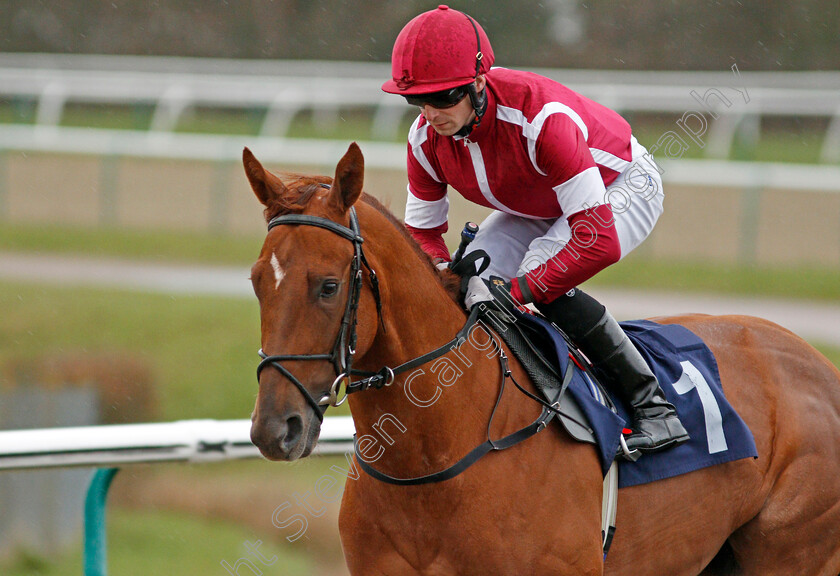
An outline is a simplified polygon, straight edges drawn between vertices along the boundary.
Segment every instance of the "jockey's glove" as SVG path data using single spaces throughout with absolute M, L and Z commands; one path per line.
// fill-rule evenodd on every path
M 466 295 L 464 300 L 466 309 L 471 310 L 474 306 L 483 302 L 504 312 L 510 312 L 519 305 L 511 295 L 511 282 L 495 276 L 491 276 L 488 281 L 477 276 L 473 276 L 468 283 Z

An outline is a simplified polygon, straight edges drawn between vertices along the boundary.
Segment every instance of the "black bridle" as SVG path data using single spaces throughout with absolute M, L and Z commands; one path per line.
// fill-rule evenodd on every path
M 267 355 L 260 349 L 259 354 L 263 359 L 259 364 L 257 370 L 258 381 L 262 371 L 269 365 L 276 369 L 296 386 L 319 419 L 323 422 L 323 413 L 329 405 L 338 406 L 346 400 L 346 393 L 350 391 L 350 375 L 361 373 L 352 369 L 352 361 L 356 350 L 357 338 L 356 327 L 358 309 L 363 281 L 362 267 L 367 270 L 379 317 L 381 323 L 381 302 L 377 276 L 367 261 L 362 247 L 363 239 L 360 234 L 355 208 L 350 207 L 350 228 L 323 217 L 298 214 L 288 214 L 277 216 L 268 222 L 268 232 L 280 225 L 305 225 L 319 227 L 330 231 L 352 242 L 354 247 L 347 301 L 339 330 L 331 352 L 321 354 L 299 354 Z M 299 380 L 280 363 L 287 361 L 328 361 L 333 364 L 336 377 L 329 389 L 316 400 Z M 342 381 L 346 381 L 345 396 L 339 400 L 338 396 Z M 329 184 L 320 185 L 329 189 Z

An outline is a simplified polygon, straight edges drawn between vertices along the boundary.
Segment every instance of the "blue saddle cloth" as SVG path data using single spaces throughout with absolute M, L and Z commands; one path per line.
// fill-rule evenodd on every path
M 621 322 L 623 329 L 653 370 L 667 398 L 676 408 L 683 424 L 691 436 L 690 441 L 669 450 L 644 455 L 637 462 L 619 461 L 619 487 L 626 487 L 668 478 L 710 466 L 744 458 L 757 457 L 757 451 L 752 433 L 727 400 L 723 392 L 716 360 L 711 351 L 697 335 L 681 325 L 663 325 L 645 320 Z M 602 472 L 606 474 L 618 449 L 620 433 L 632 420 L 629 409 L 610 389 L 613 383 L 603 382 L 617 409 L 618 415 L 597 400 L 600 392 L 583 371 L 577 369 L 567 392 L 572 394 L 589 420 L 595 434 Z M 566 341 L 544 318 L 522 313 L 519 319 L 543 334 L 553 345 L 548 347 L 558 355 L 554 359 L 563 374 L 569 361 Z

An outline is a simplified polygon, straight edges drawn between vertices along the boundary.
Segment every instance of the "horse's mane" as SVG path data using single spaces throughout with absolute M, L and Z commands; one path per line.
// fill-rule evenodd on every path
M 297 192 L 297 196 L 291 199 L 287 198 L 276 198 L 266 207 L 264 212 L 267 221 L 280 215 L 303 212 L 314 195 L 322 189 L 322 184 L 331 185 L 333 181 L 332 177 L 306 175 L 290 172 L 284 172 L 278 175 L 283 183 L 288 188 Z M 456 302 L 460 302 L 460 278 L 454 273 L 447 271 L 442 272 L 436 269 L 430 256 L 421 248 L 410 234 L 403 223 L 380 201 L 367 193 L 363 193 L 360 200 L 380 213 L 394 226 L 424 263 L 431 269 L 451 298 Z
M 396 218 L 387 207 L 376 198 L 366 193 L 363 193 L 361 200 L 380 212 L 403 236 L 411 247 L 426 264 L 435 272 L 435 276 L 438 278 L 449 295 L 454 301 L 459 302 L 460 298 L 460 278 L 454 273 L 447 270 L 442 272 L 436 268 L 431 258 L 417 243 L 408 231 L 403 222 Z
M 322 190 L 321 184 L 331 185 L 333 181 L 331 177 L 305 175 L 289 172 L 277 174 L 283 184 L 291 191 L 295 192 L 296 196 L 275 196 L 265 209 L 264 214 L 267 221 L 282 214 L 294 214 L 303 212 L 315 193 Z

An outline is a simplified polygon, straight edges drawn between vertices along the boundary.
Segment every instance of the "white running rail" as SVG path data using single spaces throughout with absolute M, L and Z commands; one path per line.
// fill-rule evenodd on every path
M 232 459 L 261 458 L 259 451 L 250 441 L 250 419 L 236 420 L 189 420 L 164 423 L 153 423 L 0 431 L 0 470 L 88 466 L 101 467 L 120 467 L 130 464 L 161 462 L 211 462 Z M 316 453 L 327 454 L 340 454 L 352 451 L 354 428 L 351 416 L 324 418 Z

